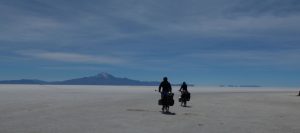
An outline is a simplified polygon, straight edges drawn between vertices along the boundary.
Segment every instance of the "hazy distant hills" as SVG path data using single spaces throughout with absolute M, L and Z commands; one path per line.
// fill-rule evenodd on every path
M 57 85 L 132 85 L 151 86 L 157 86 L 161 83 L 157 81 L 142 81 L 125 78 L 119 78 L 107 73 L 101 73 L 96 75 L 87 77 L 71 79 L 69 80 L 59 81 L 49 82 L 40 80 L 32 79 L 11 80 L 0 81 L 0 84 L 38 84 Z
M 0 84 L 45 84 L 50 83 L 45 81 L 33 79 L 22 79 L 20 80 L 8 80 L 0 81 Z

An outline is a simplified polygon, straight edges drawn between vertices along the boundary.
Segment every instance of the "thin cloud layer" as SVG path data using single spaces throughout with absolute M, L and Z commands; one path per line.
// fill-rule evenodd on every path
M 272 34 L 272 39 L 282 39 L 282 36 L 288 36 L 299 32 L 297 25 L 299 22 L 299 2 L 291 0 L 285 1 L 263 1 L 251 0 L 246 2 L 237 0 L 214 0 L 209 2 L 203 1 L 191 1 L 187 2 L 177 1 L 168 2 L 154 1 L 149 2 L 145 1 L 99 1 L 87 2 L 75 1 L 71 3 L 67 2 L 51 1 L 37 2 L 39 1 L 25 2 L 20 2 L 2 1 L 1 15 L 4 16 L 1 22 L 1 41 L 39 42 L 43 41 L 54 42 L 57 46 L 74 45 L 80 45 L 84 42 L 91 45 L 95 45 L 95 43 L 109 43 L 118 40 L 126 41 L 141 38 L 146 41 L 152 38 L 148 37 L 175 37 L 182 36 L 186 38 L 193 37 L 211 37 L 216 38 L 239 37 L 246 37 L 256 35 Z M 283 14 L 277 16 L 278 12 Z

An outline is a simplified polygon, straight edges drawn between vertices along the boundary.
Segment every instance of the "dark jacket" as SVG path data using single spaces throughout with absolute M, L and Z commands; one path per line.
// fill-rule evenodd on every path
M 172 88 L 170 83 L 167 81 L 162 81 L 159 86 L 159 92 L 168 92 L 172 92 Z M 162 91 L 161 90 L 162 88 Z
M 187 88 L 187 84 L 182 84 L 180 90 L 178 91 L 188 91 Z

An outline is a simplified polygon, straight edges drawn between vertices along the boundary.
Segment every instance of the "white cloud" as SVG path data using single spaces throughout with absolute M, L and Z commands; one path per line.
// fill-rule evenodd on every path
M 127 62 L 128 61 L 117 57 L 108 56 L 90 55 L 73 53 L 57 52 L 38 51 L 18 51 L 17 53 L 20 55 L 38 59 L 42 59 L 49 60 L 67 62 L 80 63 L 99 64 L 123 64 Z

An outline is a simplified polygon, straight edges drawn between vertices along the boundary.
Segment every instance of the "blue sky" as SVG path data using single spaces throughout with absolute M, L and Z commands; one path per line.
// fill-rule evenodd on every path
M 116 76 L 142 80 L 161 80 L 163 76 L 168 76 L 171 82 L 180 82 L 184 81 L 199 85 L 242 84 L 251 84 L 267 86 L 300 86 L 300 25 L 300 0 L 211 0 L 207 1 L 201 0 L 91 0 L 0 0 L 0 80 L 11 79 L 39 79 L 53 81 L 92 75 L 102 72 L 107 72 Z

